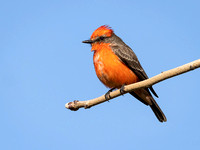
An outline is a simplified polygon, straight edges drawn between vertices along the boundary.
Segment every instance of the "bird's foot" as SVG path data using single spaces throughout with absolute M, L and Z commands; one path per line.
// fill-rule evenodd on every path
M 122 95 L 126 93 L 124 90 L 125 88 L 124 89 L 125 84 L 124 83 L 120 89 L 120 92 Z
M 105 98 L 109 103 L 109 99 L 112 98 L 110 96 L 110 92 L 111 92 L 116 88 L 112 88 L 105 94 Z

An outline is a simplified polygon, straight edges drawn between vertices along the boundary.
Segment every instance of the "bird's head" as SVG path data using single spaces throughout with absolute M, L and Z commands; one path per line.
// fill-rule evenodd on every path
M 89 40 L 82 41 L 84 42 L 82 43 L 92 44 L 97 42 L 101 42 L 106 38 L 108 38 L 112 36 L 113 32 L 113 31 L 109 26 L 105 25 L 104 25 L 100 27 L 95 30 L 92 34 Z

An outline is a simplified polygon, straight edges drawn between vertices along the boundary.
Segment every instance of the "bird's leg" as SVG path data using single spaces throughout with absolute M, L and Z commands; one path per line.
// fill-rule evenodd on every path
M 126 93 L 124 90 L 124 88 L 125 84 L 124 83 L 120 89 L 120 92 L 122 95 Z
M 108 101 L 111 97 L 110 96 L 110 92 L 111 92 L 116 88 L 111 88 L 105 95 L 105 99 Z

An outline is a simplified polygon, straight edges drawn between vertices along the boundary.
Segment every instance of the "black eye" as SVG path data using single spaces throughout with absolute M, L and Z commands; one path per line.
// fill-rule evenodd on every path
M 105 37 L 101 36 L 100 35 L 100 40 L 104 40 Z

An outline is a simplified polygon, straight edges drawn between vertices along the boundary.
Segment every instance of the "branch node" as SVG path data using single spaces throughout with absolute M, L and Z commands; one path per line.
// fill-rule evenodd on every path
M 89 105 L 86 104 L 84 107 L 86 109 L 90 108 Z
M 194 70 L 195 68 L 195 67 L 192 63 L 190 66 L 190 70 Z

